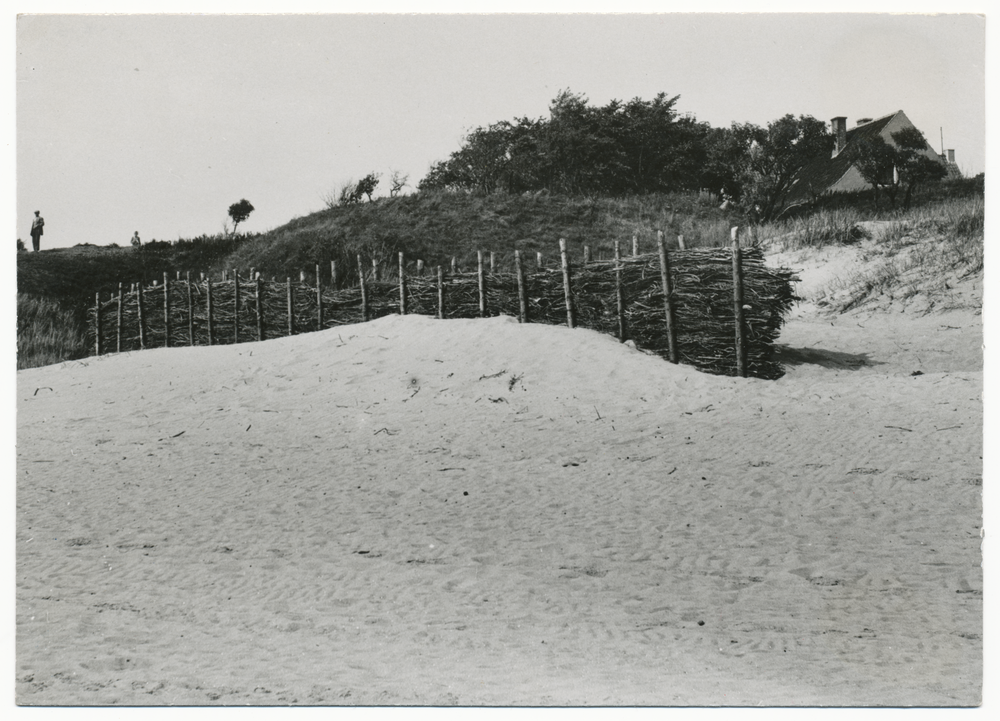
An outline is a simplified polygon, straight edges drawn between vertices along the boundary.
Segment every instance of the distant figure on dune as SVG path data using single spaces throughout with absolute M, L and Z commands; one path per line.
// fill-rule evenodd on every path
M 32 223 L 31 230 L 33 249 L 36 252 L 40 250 L 40 239 L 43 234 L 44 220 L 40 215 L 40 211 L 36 210 L 34 213 L 35 217 Z
M 139 236 L 138 231 L 135 231 L 133 236 L 130 241 L 132 246 L 137 249 L 141 248 L 142 243 Z
M 23 242 L 22 239 L 18 238 L 17 241 L 17 248 L 18 252 L 26 251 L 26 247 Z

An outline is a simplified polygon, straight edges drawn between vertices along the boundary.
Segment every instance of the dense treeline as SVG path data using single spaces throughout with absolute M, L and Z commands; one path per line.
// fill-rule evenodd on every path
M 502 121 L 470 132 L 462 148 L 445 161 L 437 163 L 420 184 L 420 189 L 459 189 L 491 193 L 547 190 L 554 193 L 611 195 L 615 196 L 696 189 L 699 184 L 699 168 L 704 162 L 703 125 L 688 117 L 678 117 L 675 106 L 678 97 L 668 98 L 662 93 L 650 102 L 637 99 L 624 103 L 615 100 L 603 107 L 592 107 L 584 96 L 564 90 L 551 104 L 549 118 Z
M 740 207 L 753 222 L 764 222 L 779 214 L 796 173 L 811 159 L 832 148 L 833 139 L 824 122 L 811 117 L 787 115 L 763 127 L 748 123 L 734 123 L 730 128 L 714 128 L 676 110 L 677 97 L 660 93 L 652 100 L 613 101 L 602 107 L 591 106 L 585 96 L 564 90 L 552 101 L 549 118 L 504 120 L 469 132 L 461 148 L 446 160 L 436 163 L 419 185 L 419 190 L 446 189 L 488 193 L 548 192 L 577 195 L 623 196 L 708 189 Z

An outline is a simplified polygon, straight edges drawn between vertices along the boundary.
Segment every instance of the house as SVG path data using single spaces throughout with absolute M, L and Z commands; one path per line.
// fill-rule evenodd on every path
M 788 208 L 808 202 L 818 196 L 827 193 L 863 190 L 871 187 L 856 168 L 848 161 L 846 152 L 853 143 L 879 136 L 891 145 L 895 145 L 891 134 L 913 125 L 903 111 L 899 111 L 876 119 L 866 118 L 859 119 L 853 128 L 847 129 L 847 117 L 836 117 L 831 120 L 831 128 L 834 139 L 834 147 L 830 155 L 818 158 L 805 166 L 793 183 L 786 200 Z M 947 155 L 938 155 L 928 143 L 925 152 L 928 157 L 944 164 L 948 172 L 948 178 L 962 176 L 955 162 L 953 149 L 947 150 Z

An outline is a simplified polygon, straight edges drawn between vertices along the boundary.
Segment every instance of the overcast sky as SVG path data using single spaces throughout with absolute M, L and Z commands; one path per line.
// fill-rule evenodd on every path
M 663 93 L 681 96 L 676 107 L 716 126 L 747 121 L 762 124 L 788 113 L 812 115 L 820 119 L 876 117 L 903 109 L 936 149 L 954 147 L 960 167 L 969 175 L 984 171 L 984 19 L 973 15 L 853 14 L 481 15 L 172 16 L 158 15 L 25 15 L 18 18 L 16 36 L 17 234 L 28 242 L 32 211 L 40 209 L 47 223 L 42 248 L 127 242 L 136 229 L 145 241 L 220 233 L 230 204 L 246 197 L 257 209 L 240 229 L 261 232 L 324 207 L 322 197 L 347 179 L 379 171 L 385 186 L 391 169 L 407 173 L 413 187 L 434 163 L 458 148 L 466 131 L 497 120 L 544 116 L 553 97 L 564 87 L 586 94 L 594 105 Z

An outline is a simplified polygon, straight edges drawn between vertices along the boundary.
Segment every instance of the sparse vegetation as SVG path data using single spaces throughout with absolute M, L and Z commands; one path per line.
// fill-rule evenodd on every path
M 18 292 L 17 299 L 17 369 L 43 366 L 83 357 L 88 354 L 85 320 L 79 307 L 68 307 L 54 300 Z
M 764 224 L 753 229 L 753 237 L 759 242 L 776 249 L 793 250 L 810 247 L 821 247 L 831 244 L 852 244 L 872 236 L 864 227 L 869 223 L 895 223 L 932 222 L 941 233 L 975 233 L 983 230 L 983 176 L 977 178 L 928 184 L 915 190 L 910 209 L 878 210 L 874 200 L 874 192 L 869 190 L 825 196 L 812 206 L 773 222 Z
M 862 250 L 861 259 L 867 262 L 865 268 L 833 284 L 826 299 L 821 304 L 836 312 L 843 312 L 879 301 L 891 302 L 909 299 L 921 294 L 927 296 L 926 311 L 941 305 L 936 298 L 947 295 L 960 280 L 984 271 L 984 204 L 982 198 L 971 199 L 945 201 L 900 214 L 896 219 L 879 224 L 870 242 Z M 952 302 L 945 300 L 943 305 L 948 306 Z
M 28 368 L 83 357 L 92 351 L 86 342 L 86 311 L 93 303 L 96 292 L 106 295 L 117 291 L 118 283 L 148 282 L 161 278 L 164 272 L 189 271 L 194 275 L 203 270 L 225 266 L 225 260 L 235 249 L 255 236 L 234 235 L 230 236 L 206 236 L 169 243 L 165 242 L 149 243 L 139 251 L 129 248 L 85 246 L 46 250 L 39 253 L 19 253 L 17 257 L 18 278 L 17 333 L 18 368 Z

